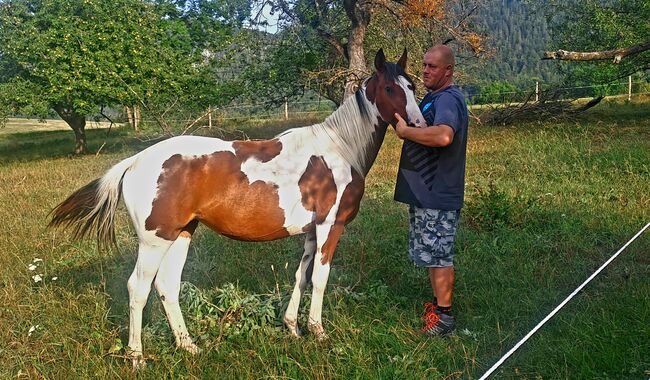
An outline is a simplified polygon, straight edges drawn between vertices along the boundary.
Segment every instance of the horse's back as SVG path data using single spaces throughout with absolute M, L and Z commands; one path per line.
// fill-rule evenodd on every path
M 224 141 L 220 139 L 190 136 L 180 136 L 163 141 L 142 152 L 124 178 L 123 187 L 124 200 L 136 226 L 146 234 L 154 232 L 156 236 L 171 241 L 192 221 L 199 220 L 221 234 L 240 240 L 271 240 L 298 233 L 311 222 L 311 213 L 307 210 L 295 211 L 302 208 L 298 179 L 308 160 L 299 159 L 295 156 L 282 155 L 284 146 L 277 138 L 270 140 Z M 286 160 L 297 159 L 302 162 L 287 166 Z

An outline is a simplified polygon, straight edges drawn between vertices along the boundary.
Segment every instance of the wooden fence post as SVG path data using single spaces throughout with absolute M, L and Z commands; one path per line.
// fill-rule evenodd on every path
M 631 101 L 632 87 L 632 77 L 630 74 L 628 77 L 628 101 Z
M 284 110 L 285 116 L 285 120 L 288 120 L 288 100 L 285 96 Z

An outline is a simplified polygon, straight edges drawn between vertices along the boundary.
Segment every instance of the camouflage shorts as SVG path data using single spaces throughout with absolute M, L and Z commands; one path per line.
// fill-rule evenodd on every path
M 457 227 L 460 216 L 460 210 L 451 211 L 421 208 L 410 205 L 409 212 L 410 220 L 409 235 L 409 255 L 417 267 L 448 267 L 453 266 L 453 259 L 454 253 L 453 249 Z

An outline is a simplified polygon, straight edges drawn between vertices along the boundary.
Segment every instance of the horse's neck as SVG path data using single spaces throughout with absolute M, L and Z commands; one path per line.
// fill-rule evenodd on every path
M 370 170 L 375 161 L 378 154 L 381 146 L 383 143 L 385 135 L 387 131 L 387 124 L 381 120 L 380 124 L 376 128 L 376 132 L 373 136 L 372 142 L 367 152 L 367 156 L 365 162 L 364 172 L 360 173 L 365 177 Z
M 365 177 L 375 160 L 385 135 L 387 125 L 381 120 L 375 106 L 367 101 L 365 97 L 365 90 L 360 90 L 361 92 L 347 98 L 339 108 L 335 111 L 322 123 L 313 126 L 316 133 L 328 135 L 334 143 L 340 155 L 349 162 L 352 167 L 360 174 Z

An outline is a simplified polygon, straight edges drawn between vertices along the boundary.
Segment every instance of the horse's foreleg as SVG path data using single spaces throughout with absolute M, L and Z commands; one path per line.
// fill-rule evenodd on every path
M 186 350 L 192 353 L 197 353 L 201 350 L 194 343 L 187 329 L 179 304 L 179 298 L 181 275 L 186 260 L 191 237 L 190 233 L 182 233 L 174 242 L 169 249 L 163 259 L 156 277 L 154 284 L 163 304 L 167 317 L 178 347 Z
M 317 248 L 314 260 L 312 279 L 313 290 L 309 316 L 308 329 L 315 335 L 318 340 L 325 340 L 327 336 L 322 324 L 322 308 L 324 293 L 328 280 L 330 269 L 330 263 L 343 230 L 343 224 L 334 223 L 334 224 L 317 225 L 316 229 L 317 239 Z
M 291 334 L 297 337 L 302 336 L 298 326 L 297 317 L 300 302 L 302 296 L 311 276 L 310 268 L 313 262 L 316 249 L 316 237 L 314 232 L 311 232 L 306 235 L 304 246 L 304 252 L 298 268 L 295 274 L 296 281 L 293 292 L 284 317 L 284 322 Z
M 152 282 L 159 268 L 161 262 L 165 253 L 170 245 L 150 246 L 140 242 L 137 261 L 134 270 L 127 283 L 129 294 L 130 322 L 129 333 L 129 355 L 132 359 L 134 368 L 140 367 L 144 365 L 143 353 L 141 337 L 142 321 L 142 312 L 147 300 L 150 290 Z

